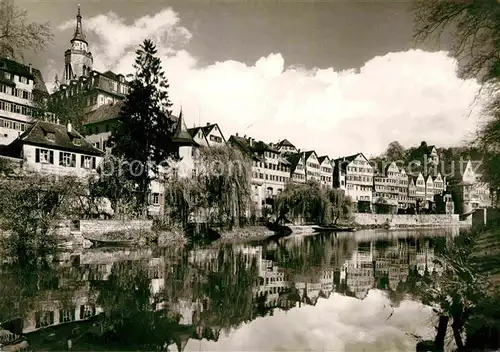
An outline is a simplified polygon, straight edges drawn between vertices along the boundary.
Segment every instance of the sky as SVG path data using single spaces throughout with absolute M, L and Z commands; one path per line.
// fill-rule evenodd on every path
M 286 311 L 275 309 L 272 317 L 258 318 L 231 331 L 226 336 L 222 332 L 217 342 L 193 340 L 188 341 L 185 351 L 345 351 L 410 351 L 415 349 L 416 339 L 412 336 L 418 336 L 424 339 L 432 339 L 435 334 L 433 326 L 435 319 L 431 308 L 412 301 L 403 301 L 399 307 L 393 309 L 385 293 L 378 290 L 370 290 L 365 299 L 361 300 L 334 293 L 327 299 L 319 298 L 316 306 L 304 306 Z
M 110 70 L 125 74 L 134 72 L 132 66 L 138 45 L 146 38 L 152 39 L 157 45 L 170 86 L 169 91 L 175 115 L 181 107 L 188 126 L 218 122 L 227 140 L 231 134 L 247 135 L 268 142 L 277 142 L 285 137 L 301 150 L 315 150 L 320 155 L 338 157 L 361 152 L 368 156 L 382 153 L 390 142 L 396 140 L 408 148 L 423 141 L 443 147 L 458 145 L 472 139 L 479 117 L 480 104 L 474 101 L 479 87 L 475 81 L 463 81 L 456 76 L 456 61 L 448 56 L 446 39 L 416 47 L 413 37 L 413 17 L 410 1 L 324 1 L 162 0 L 85 0 L 54 0 L 48 1 L 16 0 L 17 5 L 28 10 L 30 19 L 42 22 L 50 21 L 55 36 L 54 42 L 45 52 L 25 57 L 42 71 L 48 86 L 52 85 L 55 74 L 62 75 L 64 52 L 74 31 L 77 3 L 81 4 L 84 28 L 94 59 L 94 70 Z

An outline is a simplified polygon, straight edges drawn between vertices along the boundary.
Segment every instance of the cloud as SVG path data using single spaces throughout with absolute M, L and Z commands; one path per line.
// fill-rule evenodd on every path
M 334 293 L 327 299 L 319 299 L 316 306 L 305 306 L 294 308 L 286 312 L 275 308 L 273 316 L 256 319 L 233 330 L 226 336 L 221 336 L 217 342 L 189 340 L 186 346 L 185 351 L 331 351 L 413 351 L 417 342 L 411 335 L 432 339 L 435 334 L 433 323 L 435 319 L 431 308 L 412 301 L 404 301 L 393 312 L 388 298 L 382 291 L 371 290 L 363 301 Z
M 184 49 L 184 45 L 192 36 L 188 29 L 182 26 L 179 16 L 170 7 L 155 15 L 142 17 L 129 24 L 112 12 L 84 20 L 85 30 L 91 31 L 97 42 L 90 42 L 97 70 L 109 69 L 126 74 L 131 72 L 137 46 L 147 37 L 152 38 L 157 44 L 170 85 L 170 95 L 176 109 L 182 104 L 188 125 L 208 122 L 218 122 L 227 137 L 237 132 L 270 142 L 274 142 L 286 137 L 300 149 L 314 149 L 320 154 L 327 154 L 333 157 L 360 152 L 370 155 L 382 152 L 390 141 L 398 140 L 407 147 L 424 141 L 442 146 L 458 145 L 474 131 L 478 120 L 478 107 L 471 112 L 471 104 L 479 87 L 476 82 L 460 80 L 456 75 L 456 61 L 443 52 L 427 52 L 416 50 L 388 54 L 372 58 L 360 69 L 337 72 L 334 67 L 310 68 L 287 66 L 285 58 L 279 53 L 271 53 L 265 57 L 255 58 L 255 64 L 251 65 L 231 60 L 200 66 L 196 58 Z M 74 27 L 74 19 L 61 25 L 60 30 Z

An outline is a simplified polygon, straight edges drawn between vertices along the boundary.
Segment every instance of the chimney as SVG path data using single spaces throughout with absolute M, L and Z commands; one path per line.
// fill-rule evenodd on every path
M 72 126 L 70 122 L 68 122 L 67 125 L 67 132 L 70 133 L 72 132 Z
M 253 138 L 249 138 L 249 145 L 252 146 L 253 146 Z
M 238 133 L 234 134 L 237 136 L 235 137 L 238 137 Z
M 30 62 L 29 65 L 28 64 L 29 67 L 29 71 L 31 75 L 32 73 L 32 65 Z
M 206 126 L 209 126 L 210 124 L 210 122 L 208 122 L 207 121 Z

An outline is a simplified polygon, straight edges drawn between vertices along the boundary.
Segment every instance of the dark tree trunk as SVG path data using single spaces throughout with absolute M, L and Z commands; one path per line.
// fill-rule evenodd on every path
M 440 317 L 439 315 L 439 320 L 437 329 L 437 333 L 434 342 L 435 347 L 435 351 L 444 351 L 444 345 L 446 334 L 447 329 L 449 321 L 449 317 L 441 315 Z

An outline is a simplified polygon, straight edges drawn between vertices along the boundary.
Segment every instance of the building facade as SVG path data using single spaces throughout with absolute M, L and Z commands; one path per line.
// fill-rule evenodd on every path
M 34 172 L 56 176 L 75 176 L 83 179 L 92 175 L 97 175 L 97 168 L 101 162 L 104 153 L 100 150 L 92 146 L 85 138 L 72 128 L 71 124 L 65 126 L 44 121 L 38 121 L 33 124 L 18 138 L 10 144 L 1 148 L 0 153 L 1 156 L 20 160 L 20 164 L 23 171 Z
M 358 211 L 363 212 L 371 211 L 371 206 L 373 199 L 373 183 L 374 173 L 373 168 L 369 161 L 361 152 L 347 157 L 339 158 L 334 160 L 333 182 L 333 186 L 345 190 L 347 196 L 351 197 L 352 201 L 356 203 Z
M 385 206 L 389 207 L 391 213 L 396 213 L 400 203 L 400 185 L 401 177 L 399 169 L 396 164 L 393 162 L 385 168 L 382 173 L 378 175 L 374 175 L 373 180 L 374 187 L 373 202 L 374 206 Z
M 229 140 L 231 146 L 238 148 L 252 159 L 252 171 L 251 184 L 252 196 L 252 206 L 254 214 L 258 217 L 263 216 L 263 208 L 271 208 L 274 203 L 274 199 L 282 192 L 285 187 L 286 183 L 290 181 L 291 165 L 278 149 L 275 145 L 262 142 L 246 136 L 242 137 L 237 135 L 232 135 Z
M 48 95 L 47 89 L 45 83 L 39 70 L 35 69 L 30 65 L 25 65 L 4 57 L 0 57 L 0 145 L 7 145 L 11 143 L 30 127 L 33 121 L 33 117 L 40 117 L 35 102 L 45 99 Z M 46 116 L 50 118 L 56 119 L 52 116 Z
M 320 182 L 323 187 L 328 188 L 332 188 L 333 184 L 333 169 L 331 159 L 327 156 L 322 156 L 317 158 L 320 165 Z
M 455 204 L 454 205 L 455 210 L 461 215 L 468 215 L 476 209 L 491 207 L 492 203 L 491 195 L 489 185 L 486 183 L 481 181 L 481 176 L 477 171 L 481 161 L 477 160 L 477 161 L 468 160 L 465 165 L 456 165 L 455 171 L 449 181 L 450 185 L 450 194 L 451 192 Z

